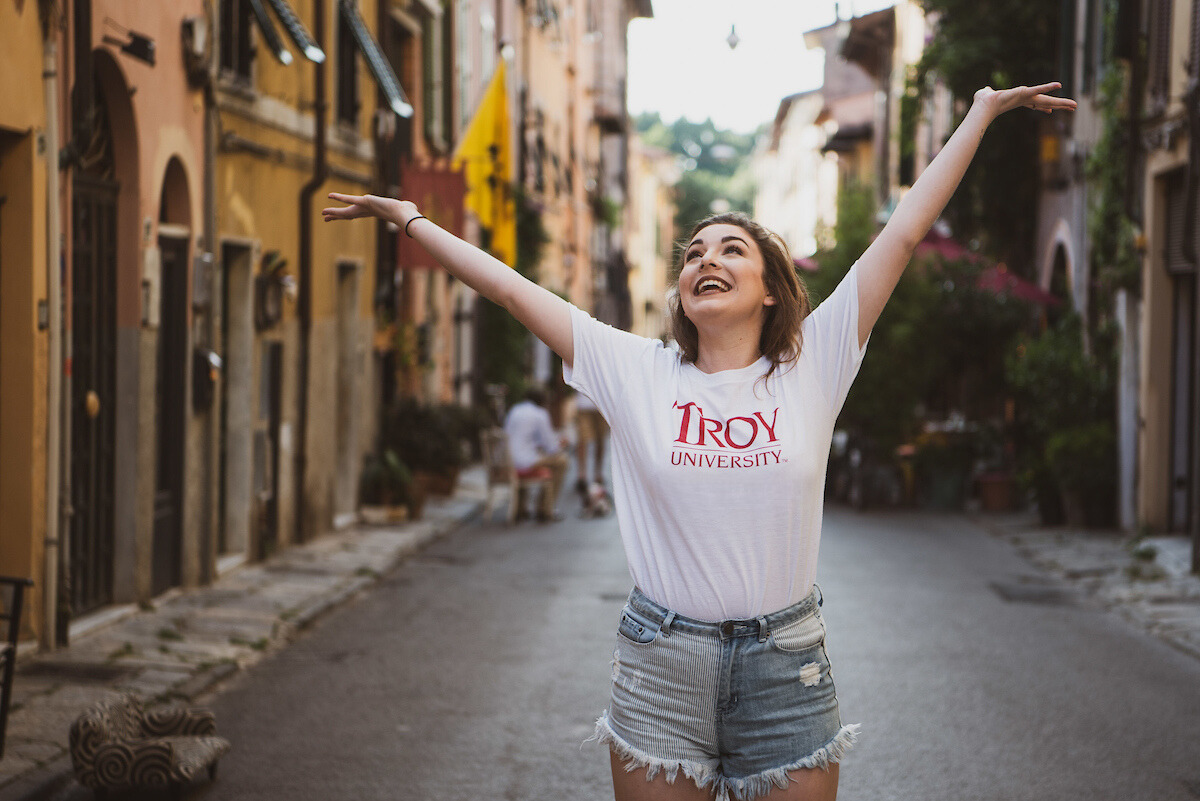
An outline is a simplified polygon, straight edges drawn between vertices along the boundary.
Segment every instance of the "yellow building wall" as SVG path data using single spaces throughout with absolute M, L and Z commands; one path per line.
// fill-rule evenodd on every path
M 337 2 L 326 2 L 327 156 L 332 175 L 316 192 L 307 213 L 312 224 L 312 326 L 309 344 L 305 537 L 325 532 L 333 519 L 338 447 L 338 334 L 339 264 L 356 266 L 358 341 L 358 442 L 373 423 L 370 350 L 376 257 L 376 223 L 366 220 L 326 225 L 319 216 L 330 191 L 358 194 L 374 191 L 373 121 L 376 86 L 363 58 L 356 53 L 361 106 L 355 130 L 348 130 L 336 119 Z M 313 174 L 314 65 L 289 46 L 297 60 L 285 66 L 260 44 L 254 64 L 254 101 L 224 100 L 221 118 L 222 131 L 248 144 L 256 151 L 222 149 L 218 154 L 216 176 L 218 230 L 220 239 L 255 243 L 261 254 L 275 249 L 288 264 L 285 272 L 300 279 L 300 193 Z M 280 545 L 294 540 L 293 461 L 298 433 L 298 303 L 285 301 L 278 330 L 259 338 L 284 341 L 282 421 L 293 432 L 280 452 Z M 296 2 L 293 8 L 312 30 L 312 2 Z M 376 3 L 363 1 L 358 9 L 373 31 Z
M 592 211 L 587 196 L 588 163 L 598 159 L 598 142 L 590 141 L 594 52 L 599 42 L 586 31 L 588 17 L 581 3 L 567 0 L 557 23 L 539 29 L 532 25 L 525 46 L 529 52 L 519 55 L 530 88 L 526 143 L 531 158 L 536 157 L 536 139 L 539 132 L 545 141 L 545 187 L 541 193 L 534 192 L 532 183 L 527 187 L 544 210 L 542 219 L 549 237 L 539 269 L 539 282 L 587 310 L 593 309 L 590 245 Z M 552 155 L 557 157 L 559 166 L 556 172 Z M 543 125 L 536 126 L 539 111 Z M 513 109 L 519 122 L 520 108 Z
M 46 334 L 38 330 L 37 316 L 38 302 L 46 297 L 46 191 L 44 166 L 38 151 L 40 133 L 17 135 L 0 132 L 0 195 L 8 196 L 0 211 L 0 511 L 0 574 L 31 578 L 41 586 L 46 514 Z M 36 633 L 42 605 L 37 587 L 30 596 L 25 629 Z
M 0 77 L 0 127 L 22 132 L 44 124 L 44 87 L 42 76 L 43 38 L 38 13 L 38 2 L 15 3 L 0 3 Z
M 41 588 L 46 509 L 46 335 L 37 329 L 37 302 L 46 298 L 45 168 L 42 155 L 45 114 L 42 70 L 43 38 L 36 2 L 0 3 L 0 137 L 0 195 L 8 199 L 0 208 L 0 511 L 0 574 L 32 578 L 37 584 L 28 596 L 24 632 L 36 635 L 42 607 Z

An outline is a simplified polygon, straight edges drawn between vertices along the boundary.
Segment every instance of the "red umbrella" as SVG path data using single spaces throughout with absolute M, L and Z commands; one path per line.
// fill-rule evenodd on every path
M 979 276 L 976 283 L 978 288 L 1000 294 L 1007 294 L 1043 306 L 1057 306 L 1062 302 L 1059 298 L 1037 285 L 1014 274 L 1002 263 L 986 268 Z
M 974 262 L 980 261 L 982 257 L 968 249 L 952 237 L 941 234 L 935 229 L 930 229 L 922 240 L 917 246 L 915 252 L 916 256 L 927 256 L 938 255 L 947 260 L 957 260 L 964 259 Z
M 997 294 L 1006 294 L 1042 306 L 1056 306 L 1061 303 L 1060 299 L 1033 283 L 1009 271 L 1004 263 L 987 266 L 977 278 L 976 286 L 980 289 L 990 291 Z M 969 250 L 952 237 L 941 234 L 935 229 L 931 229 L 916 248 L 916 255 L 923 256 L 938 255 L 947 260 L 967 260 L 977 264 L 983 261 L 983 257 L 979 254 Z

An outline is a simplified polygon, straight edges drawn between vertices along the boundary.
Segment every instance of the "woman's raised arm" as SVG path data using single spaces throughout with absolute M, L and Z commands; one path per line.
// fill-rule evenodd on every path
M 916 248 L 940 214 L 961 181 L 988 126 L 1000 114 L 1019 107 L 1027 107 L 1047 113 L 1057 110 L 1074 110 L 1076 101 L 1045 94 L 1062 86 L 1055 82 L 1031 87 L 1022 86 L 999 91 L 986 87 L 975 94 L 973 105 L 960 125 L 897 206 L 883 230 L 859 260 L 858 277 L 860 346 L 865 341 Z
M 431 254 L 447 271 L 483 296 L 502 306 L 569 365 L 573 366 L 573 343 L 569 304 L 545 288 L 529 280 L 490 255 L 441 228 L 423 216 L 412 202 L 371 195 L 358 196 L 330 192 L 329 198 L 349 205 L 336 208 L 325 208 L 322 213 L 325 221 L 346 220 L 370 216 L 394 223 L 409 234 Z

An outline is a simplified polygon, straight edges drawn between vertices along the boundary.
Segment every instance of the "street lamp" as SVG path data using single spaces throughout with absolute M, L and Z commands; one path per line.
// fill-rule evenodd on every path
M 731 50 L 735 50 L 740 41 L 740 37 L 736 33 L 735 24 L 731 25 L 731 30 L 729 34 L 726 38 L 726 42 Z

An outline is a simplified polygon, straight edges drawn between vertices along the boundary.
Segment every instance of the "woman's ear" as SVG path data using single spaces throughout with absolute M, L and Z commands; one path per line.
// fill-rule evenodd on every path
M 765 306 L 771 306 L 776 305 L 777 301 L 772 295 L 769 294 L 764 297 L 763 304 Z

